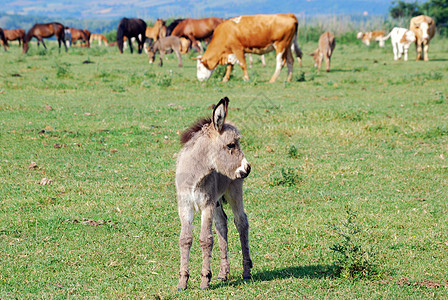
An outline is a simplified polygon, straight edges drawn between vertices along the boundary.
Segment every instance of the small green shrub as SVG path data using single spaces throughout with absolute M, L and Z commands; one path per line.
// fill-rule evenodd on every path
M 305 82 L 306 80 L 305 75 L 306 74 L 302 71 L 299 72 L 301 73 L 294 75 L 294 81 L 301 82 Z
M 328 226 L 339 239 L 339 242 L 329 247 L 336 254 L 336 260 L 335 264 L 339 270 L 338 272 L 341 277 L 352 279 L 363 278 L 370 278 L 373 276 L 378 274 L 376 267 L 373 261 L 374 255 L 363 246 L 361 234 L 363 230 L 359 224 L 357 224 L 357 218 L 356 213 L 346 206 L 346 219 L 342 221 L 340 225 L 329 224 Z
M 276 178 L 272 181 L 271 186 L 285 186 L 290 187 L 294 186 L 302 181 L 298 174 L 297 174 L 295 169 L 289 167 L 287 168 L 282 168 L 281 171 L 281 176 Z
M 291 145 L 288 150 L 288 157 L 293 158 L 298 158 L 299 156 L 297 147 L 295 145 Z
M 171 86 L 172 82 L 172 78 L 166 75 L 161 77 L 157 80 L 157 85 L 163 88 L 167 88 L 167 87 Z
M 70 66 L 70 64 L 64 63 L 57 63 L 55 67 L 56 69 L 56 74 L 57 78 L 67 78 L 71 77 L 71 72 L 69 68 Z

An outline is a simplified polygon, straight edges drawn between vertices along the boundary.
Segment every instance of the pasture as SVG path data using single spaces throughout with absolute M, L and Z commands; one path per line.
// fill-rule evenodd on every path
M 275 84 L 267 83 L 274 70 L 274 55 L 266 55 L 267 66 L 262 68 L 258 56 L 254 56 L 254 67 L 249 70 L 250 81 L 243 82 L 241 68 L 235 67 L 229 82 L 221 83 L 225 68 L 219 68 L 206 83 L 196 80 L 196 62 L 183 55 L 184 67 L 180 69 L 172 53 L 161 67 L 148 64 L 147 55 L 130 54 L 128 49 L 121 55 L 116 47 L 71 48 L 60 53 L 55 42 L 47 42 L 48 51 L 38 50 L 34 40 L 27 55 L 13 42 L 8 52 L 0 52 L 0 298 L 69 298 L 73 297 L 170 299 L 175 298 L 251 299 L 396 298 L 445 298 L 448 293 L 448 40 L 436 38 L 430 43 L 430 62 L 415 62 L 415 47 L 411 47 L 408 62 L 394 61 L 390 41 L 384 48 L 336 42 L 330 73 L 315 71 L 309 54 L 317 47 L 317 42 L 301 44 L 304 55 L 302 69 L 295 60 L 293 82 L 286 83 L 286 67 Z M 194 239 L 190 259 L 190 279 L 187 291 L 178 292 L 179 252 L 178 240 L 180 231 L 174 182 L 176 154 L 180 149 L 179 134 L 200 117 L 212 115 L 211 106 L 225 96 L 230 99 L 228 120 L 236 124 L 243 133 L 242 146 L 253 170 L 244 184 L 244 200 L 250 226 L 250 248 L 254 266 L 251 280 L 242 281 L 241 249 L 230 209 L 225 207 L 229 220 L 230 279 L 226 282 L 218 281 L 219 253 L 216 235 L 212 261 L 212 280 L 209 290 L 200 290 L 201 251 L 199 246 L 200 214 L 195 215 Z M 334 252 L 329 248 L 341 239 L 327 224 L 339 225 L 347 216 L 347 206 L 357 214 L 356 224 L 360 226 L 359 243 L 371 251 L 377 272 L 368 278 L 352 279 L 337 275 Z

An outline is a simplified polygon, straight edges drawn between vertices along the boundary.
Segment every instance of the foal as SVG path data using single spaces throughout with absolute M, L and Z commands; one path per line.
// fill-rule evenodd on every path
M 223 202 L 229 203 L 233 211 L 235 224 L 239 233 L 242 250 L 243 262 L 243 278 L 248 279 L 251 275 L 252 262 L 249 251 L 248 221 L 243 206 L 242 191 L 243 179 L 249 175 L 251 168 L 242 151 L 239 142 L 241 135 L 235 126 L 225 122 L 229 100 L 226 96 L 218 103 L 213 112 L 212 120 L 204 119 L 199 121 L 182 134 L 181 139 L 183 147 L 178 156 L 176 174 L 176 183 L 178 203 L 178 209 L 181 223 L 180 246 L 180 268 L 178 290 L 186 289 L 189 276 L 188 260 L 193 238 L 192 232 L 194 212 L 200 210 L 201 214 L 201 225 L 200 242 L 203 260 L 200 289 L 207 289 L 212 276 L 210 268 L 210 262 L 213 245 L 212 222 L 214 220 L 219 243 L 221 260 L 218 278 L 226 280 L 230 269 L 228 254 L 227 227 L 227 217 L 223 209 Z
M 151 64 L 153 64 L 155 60 L 155 56 L 158 51 L 160 54 L 160 59 L 159 66 L 163 66 L 163 55 L 165 54 L 167 50 L 173 50 L 175 53 L 178 59 L 178 67 L 182 67 L 182 59 L 180 53 L 181 47 L 181 43 L 179 37 L 175 36 L 169 36 L 160 39 L 156 41 L 155 42 L 150 48 L 148 52 L 149 62 Z

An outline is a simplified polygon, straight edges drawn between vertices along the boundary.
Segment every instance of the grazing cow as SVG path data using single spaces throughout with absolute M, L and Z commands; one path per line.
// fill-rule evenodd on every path
M 228 238 L 227 217 L 222 206 L 227 202 L 232 208 L 235 224 L 239 234 L 243 259 L 243 278 L 248 280 L 251 276 L 251 269 L 253 265 L 249 250 L 249 226 L 243 203 L 243 179 L 249 175 L 251 168 L 241 149 L 240 142 L 241 134 L 235 126 L 226 122 L 229 100 L 226 96 L 216 106 L 213 112 L 212 119 L 202 119 L 192 126 L 181 135 L 182 150 L 178 153 L 176 172 L 176 184 L 178 204 L 178 211 L 181 223 L 180 244 L 180 266 L 178 290 L 186 289 L 189 276 L 189 256 L 193 238 L 193 219 L 195 211 L 201 211 L 201 232 L 199 238 L 203 256 L 200 289 L 208 288 L 212 275 L 210 268 L 211 256 L 214 241 L 212 227 L 214 221 L 219 243 L 221 263 L 218 278 L 227 280 L 230 269 L 228 254 Z
M 130 19 L 126 18 L 122 18 L 118 25 L 117 32 L 117 45 L 119 49 L 120 53 L 123 53 L 123 47 L 124 37 L 128 38 L 129 45 L 131 53 L 133 53 L 132 43 L 131 42 L 131 38 L 136 38 L 138 45 L 138 53 L 141 54 L 144 47 L 144 43 L 146 39 L 145 33 L 147 26 L 146 22 L 141 19 L 134 18 Z
M 370 42 L 373 41 L 378 41 L 380 47 L 384 47 L 385 46 L 384 39 L 385 31 L 371 31 L 373 32 L 368 32 L 362 33 L 364 32 L 358 32 L 357 37 L 357 38 L 362 40 L 362 41 L 365 45 L 370 46 Z
M 422 59 L 422 45 L 423 47 L 424 57 L 424 61 L 429 61 L 428 52 L 430 40 L 435 36 L 436 26 L 434 21 L 431 17 L 423 15 L 415 17 L 411 19 L 410 24 L 410 30 L 414 32 L 416 38 L 415 43 L 416 43 L 417 57 L 416 59 L 417 61 Z
M 20 28 L 16 29 L 10 29 L 12 30 L 7 29 L 3 29 L 4 34 L 7 41 L 13 41 L 17 40 L 19 43 L 19 47 L 21 46 L 23 39 L 25 35 L 25 30 Z
M 324 32 L 320 37 L 318 43 L 318 48 L 313 52 L 309 54 L 314 58 L 315 63 L 315 67 L 317 67 L 317 70 L 320 71 L 323 58 L 324 60 L 325 58 L 326 67 L 326 71 L 329 72 L 330 70 L 330 62 L 335 46 L 335 39 L 333 34 L 329 32 Z
M 291 45 L 291 51 L 292 51 L 296 54 L 298 62 L 300 67 L 302 67 L 302 58 L 303 54 L 297 43 L 297 33 Z M 253 64 L 253 59 L 252 54 L 249 53 L 248 58 L 249 56 L 249 68 L 252 68 Z M 262 55 L 261 54 L 260 59 L 264 68 L 266 66 L 265 57 L 264 55 Z
M 408 50 L 411 44 L 416 40 L 414 32 L 409 30 L 405 28 L 394 27 L 390 33 L 384 38 L 385 42 L 390 36 L 393 49 L 394 57 L 395 61 L 400 59 L 404 52 L 404 61 L 408 61 Z
M 102 34 L 91 34 L 89 42 L 90 42 L 91 45 L 93 42 L 94 41 L 98 41 L 99 45 L 100 47 L 104 41 L 105 46 L 108 46 L 108 41 L 106 37 Z
M 298 25 L 297 18 L 292 14 L 277 14 L 275 15 L 263 15 L 241 16 L 229 19 L 218 26 L 215 31 L 212 40 L 209 45 L 203 56 L 197 57 L 197 76 L 200 81 L 208 79 L 218 64 L 227 65 L 226 73 L 223 79 L 224 82 L 228 81 L 234 64 L 239 64 L 243 70 L 245 81 L 249 79 L 245 57 L 245 53 L 265 54 L 275 49 L 276 53 L 276 69 L 270 81 L 271 83 L 276 81 L 286 60 L 288 71 L 287 81 L 291 81 L 294 61 L 291 51 L 291 44 L 296 36 Z
M 216 27 L 224 21 L 224 19 L 213 17 L 210 18 L 198 19 L 186 19 L 180 22 L 174 29 L 171 34 L 172 35 L 180 37 L 184 37 L 190 39 L 194 48 L 199 52 L 203 52 L 201 48 L 200 41 L 211 37 Z
M 178 59 L 178 66 L 182 68 L 182 59 L 180 54 L 181 44 L 179 37 L 175 36 L 169 36 L 160 39 L 153 43 L 148 52 L 149 62 L 151 64 L 154 62 L 156 53 L 159 52 L 160 54 L 160 59 L 159 66 L 163 66 L 163 55 L 167 52 L 165 51 L 170 50 L 174 51 Z
M 2 28 L 0 28 L 0 41 L 3 45 L 4 49 L 4 51 L 7 51 L 7 47 L 9 47 L 7 40 L 6 40 L 4 32 Z

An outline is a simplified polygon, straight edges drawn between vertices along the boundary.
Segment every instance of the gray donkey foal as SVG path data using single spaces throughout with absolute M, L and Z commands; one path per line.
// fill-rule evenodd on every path
M 247 177 L 251 169 L 241 149 L 239 142 L 241 135 L 235 126 L 225 122 L 229 100 L 226 96 L 218 103 L 213 112 L 212 120 L 208 119 L 200 120 L 182 134 L 181 139 L 183 147 L 178 156 L 176 174 L 176 183 L 179 215 L 181 223 L 180 246 L 180 268 L 178 290 L 186 289 L 189 276 L 188 260 L 193 238 L 192 232 L 194 212 L 199 210 L 201 214 L 201 225 L 200 242 L 203 260 L 201 275 L 201 289 L 207 289 L 212 276 L 210 263 L 213 244 L 212 221 L 214 220 L 220 248 L 221 258 L 219 278 L 226 281 L 230 268 L 228 256 L 227 225 L 227 217 L 223 209 L 223 201 L 229 203 L 233 211 L 235 224 L 239 233 L 243 258 L 243 278 L 248 279 L 251 275 L 252 262 L 249 251 L 249 238 L 248 234 L 249 226 L 243 205 L 242 192 L 243 178 Z
M 181 43 L 179 37 L 175 36 L 169 36 L 160 39 L 155 42 L 150 48 L 148 52 L 149 63 L 152 64 L 154 63 L 156 54 L 158 51 L 160 54 L 160 59 L 159 66 L 163 66 L 163 56 L 167 51 L 172 50 L 174 51 L 178 59 L 178 67 L 183 67 L 180 51 L 181 47 Z

